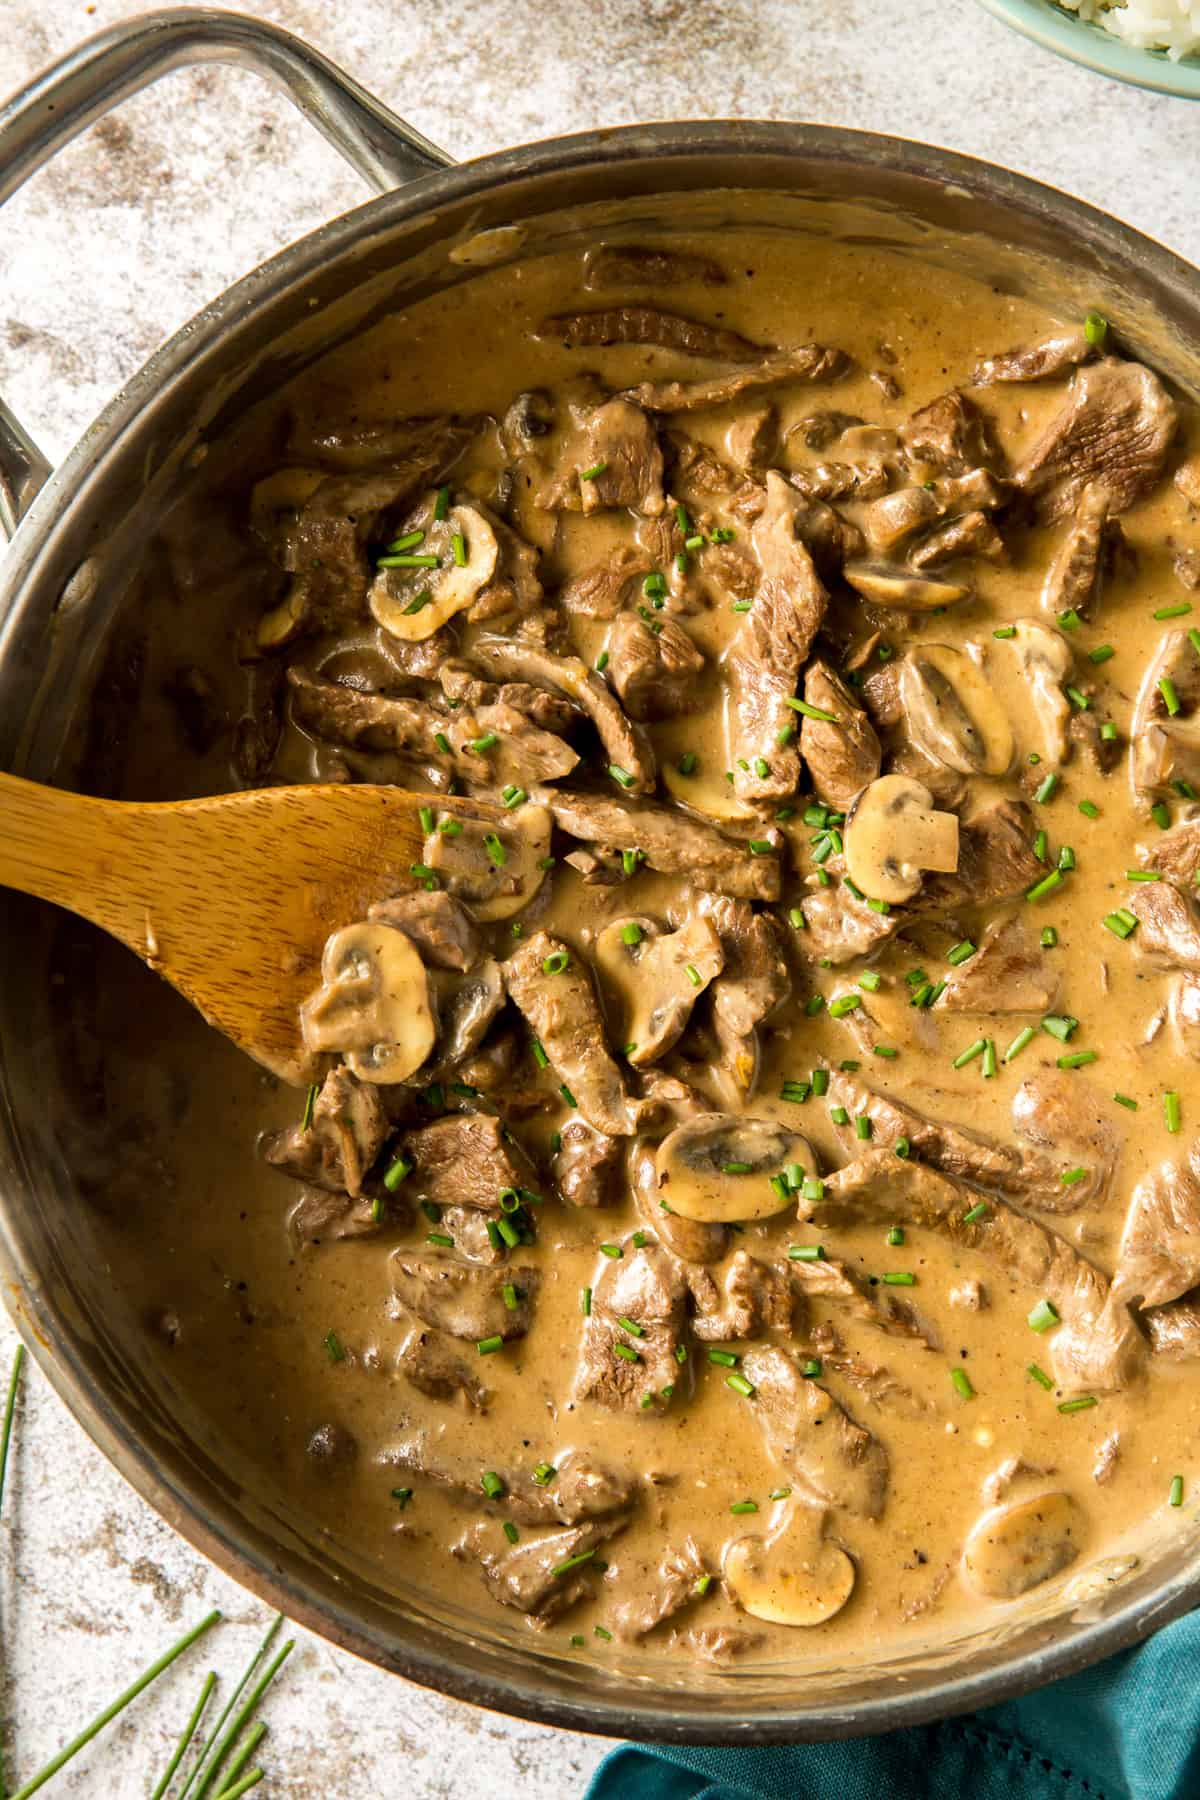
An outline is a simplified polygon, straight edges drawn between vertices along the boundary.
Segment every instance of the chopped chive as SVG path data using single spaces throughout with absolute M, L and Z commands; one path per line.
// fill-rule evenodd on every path
M 831 1017 L 842 1018 L 858 1008 L 861 1004 L 861 997 L 857 994 L 851 993 L 840 996 L 829 1004 L 829 1010 Z
M 679 759 L 677 765 L 678 772 L 685 777 L 694 774 L 699 764 L 699 756 L 694 752 L 689 751 L 684 753 Z
M 611 1243 L 601 1243 L 599 1247 L 600 1252 L 610 1259 L 614 1260 L 619 1259 L 624 1255 L 621 1246 Z
M 900 1137 L 896 1141 L 893 1147 L 894 1153 L 899 1159 L 907 1159 L 911 1153 L 911 1145 L 908 1137 Z
M 1026 1026 L 1016 1035 L 1002 1056 L 1002 1061 L 1008 1063 L 1026 1047 L 1036 1035 L 1035 1028 Z
M 384 1186 L 390 1192 L 394 1192 L 413 1170 L 414 1162 L 401 1153 L 395 1158 L 386 1171 L 383 1177 Z
M 477 1353 L 482 1356 L 495 1353 L 503 1348 L 503 1338 L 499 1335 L 493 1335 L 477 1341 L 476 1345 Z
M 1091 799 L 1084 799 L 1078 803 L 1078 810 L 1083 816 L 1094 820 L 1100 816 L 1100 809 Z
M 1053 1390 L 1054 1382 L 1050 1376 L 1036 1364 L 1031 1364 L 1027 1366 L 1027 1374 L 1037 1382 L 1039 1386 L 1048 1391 Z
M 972 1399 L 975 1395 L 975 1391 L 965 1370 L 955 1367 L 950 1370 L 950 1379 L 956 1391 L 964 1401 Z
M 1089 709 L 1091 702 L 1089 697 L 1085 695 L 1076 686 L 1068 685 L 1065 691 L 1072 705 L 1078 710 L 1083 711 Z
M 1178 1133 L 1181 1127 L 1181 1104 L 1179 1092 L 1173 1090 L 1165 1092 L 1163 1097 L 1164 1117 L 1166 1128 L 1169 1133 Z
M 1016 634 L 1016 626 L 1009 625 L 993 630 L 993 638 L 1001 640 L 1009 640 L 1015 638 Z
M 501 868 L 506 865 L 508 858 L 507 850 L 496 833 L 486 833 L 483 838 L 483 844 L 489 859 L 495 867 Z
M 450 490 L 449 486 L 442 486 L 437 491 L 434 512 L 434 519 L 439 522 L 444 521 L 447 516 L 449 508 Z
M 1102 741 L 1109 742 L 1115 741 L 1117 737 L 1117 727 L 1112 721 L 1107 721 L 1101 725 L 1100 734 Z
M 991 1079 L 997 1074 L 997 1058 L 994 1040 L 989 1037 L 985 1042 L 981 1070 L 984 1079 Z
M 614 763 L 608 766 L 608 774 L 622 787 L 626 789 L 632 788 L 636 783 L 636 777 L 620 766 Z
M 866 1141 L 872 1138 L 872 1121 L 868 1115 L 860 1114 L 855 1117 L 855 1127 L 856 1137 L 861 1141 Z
M 441 567 L 441 560 L 436 554 L 404 553 L 378 558 L 377 567 L 381 569 L 435 569 Z
M 1063 845 L 1060 850 L 1057 867 L 1064 872 L 1069 872 L 1075 869 L 1076 863 L 1075 853 L 1072 847 L 1068 845 Z
M 1031 1329 L 1037 1333 L 1041 1334 L 1060 1322 L 1060 1316 L 1052 1302 L 1043 1297 L 1028 1314 L 1027 1322 Z
M 1053 1015 L 1046 1015 L 1041 1021 L 1041 1029 L 1061 1042 L 1067 1042 L 1078 1027 L 1078 1019 L 1068 1015 L 1059 1016 Z
M 1119 1092 L 1114 1092 L 1112 1096 L 1113 1101 L 1127 1110 L 1134 1111 L 1138 1110 L 1139 1104 L 1137 1101 L 1129 1096 Z
M 505 1283 L 502 1289 L 502 1296 L 506 1310 L 515 1311 L 519 1308 L 519 1299 L 517 1289 L 513 1283 Z
M 583 1316 L 590 1316 L 592 1308 L 592 1287 L 585 1287 L 581 1289 L 580 1302 L 580 1311 Z
M 962 1216 L 961 1223 L 967 1225 L 976 1223 L 988 1215 L 989 1207 L 986 1202 L 980 1201 L 975 1204 Z
M 445 1248 L 451 1248 L 455 1244 L 452 1236 L 443 1232 L 432 1231 L 426 1235 L 426 1243 Z M 490 1234 L 490 1221 L 489 1223 L 489 1236 Z
M 819 722 L 838 723 L 838 715 L 828 712 L 801 699 L 789 697 L 786 702 L 788 706 L 806 718 Z
M 1057 1058 L 1057 1068 L 1064 1070 L 1078 1069 L 1098 1060 L 1098 1053 L 1092 1050 L 1084 1050 Z
M 785 1081 L 780 1089 L 780 1098 L 785 1101 L 796 1104 L 803 1104 L 807 1102 L 811 1090 L 808 1083 L 789 1082 Z
M 829 1071 L 822 1068 L 813 1070 L 811 1081 L 812 1089 L 815 1096 L 822 1097 L 827 1093 L 829 1084 Z
M 385 549 L 385 554 L 394 554 L 413 549 L 423 541 L 426 535 L 424 529 L 416 529 L 405 534 L 388 544 Z
M 1038 861 L 1043 863 L 1047 862 L 1049 841 L 1048 834 L 1043 828 L 1036 833 L 1033 845 L 1033 852 Z
M 1056 947 L 1058 943 L 1058 934 L 1056 928 L 1047 926 L 1042 929 L 1040 936 L 1041 947 L 1048 949 Z
M 623 1342 L 616 1342 L 613 1346 L 614 1353 L 624 1360 L 635 1363 L 640 1363 L 641 1359 L 639 1352 Z
M 1059 1413 L 1070 1414 L 1089 1409 L 1099 1404 L 1095 1396 L 1087 1395 L 1059 1403 L 1058 1407 Z
M 539 1040 L 533 1037 L 530 1041 L 531 1051 L 535 1061 L 539 1068 L 544 1069 L 549 1066 L 549 1058 Z
M 567 1572 L 592 1560 L 597 1555 L 594 1547 L 567 1558 L 551 1568 L 550 1575 L 555 1578 Z
M 1109 322 L 1106 316 L 1095 310 L 1089 310 L 1085 316 L 1084 325 L 1084 333 L 1087 343 L 1094 348 L 1099 349 L 1105 345 L 1109 330 Z
M 1088 652 L 1089 660 L 1095 665 L 1099 665 L 1112 658 L 1116 654 L 1113 645 L 1106 643 L 1095 648 Z
M 1082 625 L 1082 620 L 1078 612 L 1072 608 L 1068 608 L 1057 615 L 1057 621 L 1061 629 L 1069 632 L 1077 629 Z
M 585 470 L 579 472 L 579 480 L 584 481 L 593 481 L 608 469 L 608 462 L 603 460 Z
M 873 1054 L 883 1059 L 892 1060 L 898 1058 L 899 1054 L 898 1048 L 891 1046 L 877 1044 L 873 1046 Z
M 809 997 L 805 1007 L 806 1016 L 815 1017 L 825 1006 L 825 1000 L 823 994 L 815 993 Z
M 1052 772 L 1047 774 L 1036 790 L 1034 796 L 1036 801 L 1043 804 L 1048 803 L 1053 797 L 1059 785 L 1060 778 L 1057 773 Z
M 462 533 L 453 533 L 451 540 L 452 553 L 455 565 L 461 567 L 466 567 L 468 560 L 465 537 Z
M 975 1058 L 982 1055 L 986 1046 L 985 1038 L 979 1038 L 955 1058 L 952 1065 L 956 1070 L 965 1067 Z
M 880 1279 L 885 1285 L 900 1286 L 915 1286 L 917 1278 L 914 1272 L 908 1271 L 897 1271 L 893 1272 L 885 1272 Z
M 1154 804 L 1151 808 L 1151 816 L 1160 829 L 1167 830 L 1171 821 L 1169 807 L 1161 801 Z
M 801 1373 L 804 1378 L 811 1379 L 819 1378 L 823 1371 L 823 1366 L 821 1360 L 817 1358 L 808 1358 L 801 1364 Z
M 1163 677 L 1157 682 L 1158 689 L 1163 699 L 1168 715 L 1172 717 L 1177 716 L 1181 709 L 1181 704 L 1174 684 L 1169 677 Z
M 319 1091 L 318 1084 L 313 1084 L 308 1087 L 300 1127 L 301 1133 L 307 1133 L 311 1126 L 315 1106 Z
M 626 1315 L 620 1315 L 617 1319 L 617 1323 L 635 1337 L 640 1338 L 646 1335 L 645 1328 L 639 1323 Z
M 1035 902 L 1044 898 L 1062 884 L 1064 880 L 1064 874 L 1060 869 L 1055 869 L 1025 892 L 1026 901 Z
M 832 1122 L 840 1126 L 844 1126 L 850 1123 L 848 1112 L 844 1106 L 836 1105 L 830 1109 L 830 1118 Z
M 505 808 L 511 810 L 523 804 L 528 798 L 527 790 L 519 786 L 510 784 L 502 790 L 502 800 Z
M 710 1348 L 708 1352 L 708 1361 L 713 1364 L 729 1368 L 737 1367 L 739 1359 L 736 1354 L 722 1349 Z
M 770 841 L 758 839 L 749 839 L 747 847 L 753 856 L 773 854 L 774 847 Z
M 1172 1507 L 1178 1507 L 1182 1505 L 1184 1490 L 1184 1481 L 1182 1475 L 1176 1474 L 1172 1479 L 1169 1487 L 1168 1504 Z
M 969 940 L 963 940 L 947 953 L 947 961 L 954 966 L 959 966 L 976 953 L 976 946 Z
M 729 1511 L 735 1515 L 746 1515 L 755 1513 L 759 1510 L 757 1501 L 748 1499 L 731 1504 Z
M 446 735 L 439 730 L 435 735 L 434 741 L 440 751 L 444 754 L 451 754 L 452 747 Z
M 429 835 L 434 829 L 434 814 L 432 808 L 425 806 L 419 809 L 419 818 L 423 834 Z
M 468 747 L 474 754 L 484 754 L 495 747 L 500 742 L 498 734 L 492 731 L 488 731 L 477 738 L 470 740 Z
M 893 1226 L 887 1233 L 886 1241 L 889 1246 L 896 1247 L 902 1246 L 905 1241 L 905 1233 L 903 1227 Z
M 515 1524 L 511 1521 L 503 1521 L 502 1528 L 505 1536 L 509 1543 L 516 1544 L 519 1540 L 519 1533 Z
M 787 1252 L 789 1260 L 801 1262 L 813 1262 L 826 1260 L 823 1245 L 790 1245 Z
M 332 1364 L 337 1364 L 345 1359 L 346 1352 L 335 1330 L 329 1329 L 322 1340 L 329 1360 Z
M 1152 616 L 1157 621 L 1163 621 L 1185 616 L 1191 612 L 1192 606 L 1190 602 L 1180 602 L 1172 605 L 1154 610 Z M 1159 686 L 1163 686 L 1160 681 Z
M 552 953 L 544 959 L 542 964 L 544 973 L 548 975 L 556 975 L 566 972 L 570 964 L 569 954 L 564 950 L 560 949 Z
M 755 1387 L 746 1376 L 739 1372 L 733 1372 L 726 1376 L 725 1383 L 728 1387 L 743 1397 L 748 1398 L 754 1397 L 756 1391 Z
M 789 908 L 788 919 L 792 927 L 798 930 L 807 930 L 807 920 L 800 907 Z
M 1061 1172 L 1060 1177 L 1061 1184 L 1065 1186 L 1074 1186 L 1087 1178 L 1088 1171 L 1085 1167 L 1076 1165 Z

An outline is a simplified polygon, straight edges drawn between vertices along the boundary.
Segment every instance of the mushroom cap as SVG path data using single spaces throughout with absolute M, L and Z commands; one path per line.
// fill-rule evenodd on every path
M 915 572 L 900 565 L 864 561 L 846 562 L 843 571 L 846 581 L 866 599 L 882 607 L 908 611 L 930 611 L 955 604 L 969 597 L 972 591 L 969 585 Z
M 817 1173 L 816 1155 L 807 1139 L 770 1120 L 711 1111 L 684 1122 L 663 1139 L 654 1156 L 658 1196 L 673 1214 L 703 1223 L 723 1223 L 768 1217 L 797 1204 L 794 1192 L 779 1193 L 770 1183 L 791 1164 L 799 1164 L 807 1176 Z
M 333 1052 L 342 1055 L 349 1069 L 362 1080 L 386 1085 L 403 1081 L 423 1064 L 434 1047 L 436 1030 L 427 972 L 413 944 L 403 933 L 381 922 L 359 921 L 331 934 L 322 953 L 321 986 L 301 1006 L 301 1028 L 306 1047 L 313 1053 Z
M 599 933 L 593 955 L 612 1012 L 618 1014 L 620 1038 L 634 1047 L 626 1052 L 626 1061 L 638 1068 L 657 1060 L 677 1042 L 687 1024 L 697 1000 L 725 965 L 720 937 L 708 919 L 690 915 L 676 932 L 667 931 L 652 917 L 632 916 L 615 920 Z M 634 943 L 626 942 L 626 934 L 634 926 L 640 935 Z
M 847 816 L 843 833 L 847 873 L 868 898 L 898 905 L 912 898 L 920 887 L 922 870 L 952 873 L 958 868 L 958 815 L 934 810 L 930 791 L 912 777 L 891 773 L 872 782 L 856 797 Z
M 960 773 L 999 776 L 1008 772 L 1016 749 L 1011 725 L 986 675 L 972 659 L 948 645 L 922 644 L 914 647 L 901 662 L 899 674 L 900 692 L 911 739 L 928 755 Z
M 1087 1528 L 1084 1514 L 1072 1497 L 1064 1491 L 1055 1491 L 989 1510 L 979 1519 L 966 1540 L 963 1552 L 963 1570 L 974 1587 L 989 1598 L 1012 1599 L 1056 1574 L 1076 1559 Z
M 369 609 L 380 625 L 393 636 L 404 641 L 421 641 L 433 635 L 454 615 L 470 605 L 495 574 L 500 548 L 493 528 L 479 511 L 465 504 L 450 508 L 444 520 L 434 518 L 436 498 L 432 496 L 417 519 L 409 522 L 410 529 L 422 528 L 425 534 L 414 554 L 439 556 L 440 568 L 379 568 L 368 595 Z M 456 540 L 461 540 L 465 560 L 461 564 L 454 554 Z
M 768 1537 L 748 1536 L 735 1540 L 725 1551 L 721 1570 L 727 1590 L 744 1611 L 765 1622 L 796 1627 L 811 1627 L 821 1624 L 839 1612 L 849 1600 L 857 1576 L 854 1561 L 841 1547 L 822 1536 L 823 1512 L 814 1508 L 799 1508 L 781 1530 Z

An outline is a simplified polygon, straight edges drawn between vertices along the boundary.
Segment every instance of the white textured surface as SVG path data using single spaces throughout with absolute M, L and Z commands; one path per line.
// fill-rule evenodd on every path
M 1103 205 L 1200 262 L 1200 108 L 1108 84 L 1032 50 L 961 0 L 727 0 L 714 9 L 672 0 L 473 0 L 343 0 L 336 8 L 308 0 L 243 6 L 307 36 L 458 157 L 568 130 L 638 119 L 735 115 L 826 120 L 932 140 L 1022 169 Z M 247 74 L 207 70 L 174 77 L 71 148 L 0 215 L 0 387 L 52 456 L 62 453 L 112 391 L 198 306 L 279 246 L 364 197 L 357 181 L 272 93 Z M 20 1423 L 2 1546 L 3 1708 L 18 1768 L 26 1776 L 180 1632 L 215 1603 L 232 1621 L 48 1791 L 122 1799 L 147 1794 L 211 1655 L 233 1668 L 262 1630 L 264 1611 L 175 1537 L 113 1473 L 34 1373 Z M 427 1694 L 304 1637 L 269 1708 L 268 1781 L 257 1791 L 302 1800 L 577 1797 L 605 1747 L 594 1740 L 503 1720 Z M 0 94 L 101 26 L 148 6 L 0 0 Z

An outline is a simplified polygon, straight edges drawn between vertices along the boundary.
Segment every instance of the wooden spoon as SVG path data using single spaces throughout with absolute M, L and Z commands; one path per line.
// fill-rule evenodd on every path
M 483 803 L 368 785 L 310 785 L 261 789 L 173 803 L 141 804 L 104 800 L 44 787 L 0 771 L 0 884 L 61 905 L 113 934 L 171 983 L 232 1041 L 287 1082 L 302 1084 L 314 1079 L 321 1065 L 302 1044 L 298 1008 L 319 983 L 322 948 L 331 931 L 365 916 L 369 904 L 415 885 L 410 869 L 422 854 L 421 806 L 503 820 L 503 810 Z

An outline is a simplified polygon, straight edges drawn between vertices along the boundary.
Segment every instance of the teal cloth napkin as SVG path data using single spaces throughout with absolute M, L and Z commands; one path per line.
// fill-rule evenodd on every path
M 940 1724 L 837 1743 L 740 1749 L 624 1745 L 605 1758 L 587 1792 L 586 1800 L 1200 1800 L 1200 1610 L 1174 1623 L 1137 1648 L 1018 1700 Z

